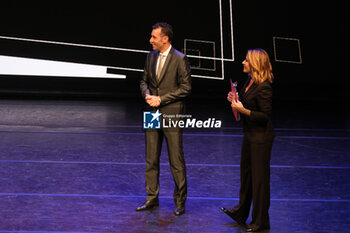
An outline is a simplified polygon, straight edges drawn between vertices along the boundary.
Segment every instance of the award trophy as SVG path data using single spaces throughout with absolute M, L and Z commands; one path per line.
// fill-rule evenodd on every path
M 233 84 L 232 79 L 230 79 L 231 89 L 232 94 L 233 92 L 233 100 L 231 101 L 236 101 L 237 103 L 238 99 L 238 95 L 236 87 L 237 87 L 237 82 L 234 82 Z M 240 116 L 239 112 L 238 112 L 232 108 L 233 113 L 235 117 L 236 121 L 239 121 L 240 120 Z

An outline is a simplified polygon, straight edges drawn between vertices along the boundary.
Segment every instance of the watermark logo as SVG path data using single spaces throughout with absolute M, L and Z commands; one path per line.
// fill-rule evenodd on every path
M 163 114 L 158 111 L 153 111 L 143 112 L 143 129 L 149 129 L 172 128 L 221 128 L 222 121 L 214 118 L 209 118 L 205 120 L 200 120 L 192 117 L 192 115 L 178 114 L 171 115 L 169 114 Z M 162 115 L 162 120 L 160 119 Z
M 161 127 L 161 114 L 158 109 L 157 111 L 151 111 L 143 112 L 143 128 L 146 129 L 160 129 Z

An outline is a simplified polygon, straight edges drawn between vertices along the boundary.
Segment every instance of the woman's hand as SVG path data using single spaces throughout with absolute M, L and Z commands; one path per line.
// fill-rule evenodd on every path
M 245 108 L 242 103 L 238 100 L 237 101 L 233 100 L 231 104 L 231 107 L 235 110 L 241 113 L 249 116 L 251 112 L 250 110 Z
M 227 96 L 227 100 L 230 102 L 232 102 L 233 98 L 233 92 L 229 92 Z
M 238 100 L 237 101 L 233 100 L 235 101 L 232 101 L 231 106 L 233 108 L 237 111 L 242 112 L 240 110 L 244 109 L 244 107 L 242 103 Z

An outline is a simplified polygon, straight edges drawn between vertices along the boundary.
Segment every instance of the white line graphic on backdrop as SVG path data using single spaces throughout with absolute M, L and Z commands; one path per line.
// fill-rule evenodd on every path
M 0 70 L 0 74 L 5 75 L 18 75 L 41 76 L 73 77 L 100 78 L 109 78 L 124 79 L 127 77 L 124 75 L 114 74 L 110 74 L 106 73 L 107 67 L 103 66 L 83 64 L 78 63 L 55 61 L 43 60 L 39 59 L 25 58 L 6 56 L 0 55 L 0 62 L 1 66 Z
M 221 77 L 219 76 L 191 75 L 194 77 L 212 79 L 224 80 L 224 62 L 234 62 L 234 50 L 233 29 L 232 0 L 229 0 L 230 20 L 230 25 L 231 49 L 231 58 L 224 58 L 224 54 L 223 47 L 224 49 L 223 32 L 222 5 L 222 0 L 219 0 L 219 6 L 220 28 L 220 39 L 221 57 L 209 57 L 203 56 L 187 55 L 188 57 L 193 58 L 212 60 L 217 61 L 215 60 L 221 61 Z M 87 44 L 71 43 L 64 42 L 33 39 L 23 38 L 4 36 L 0 36 L 0 39 L 4 39 L 21 41 L 41 43 L 69 46 L 90 48 L 99 49 L 121 51 L 139 53 L 147 53 L 150 52 L 146 50 L 123 48 L 114 47 L 91 45 Z M 110 68 L 120 70 L 132 71 L 139 72 L 143 72 L 143 69 L 139 69 L 126 67 L 122 67 L 108 66 L 109 67 L 104 67 L 105 69 Z M 97 66 L 77 63 L 62 62 L 58 62 L 55 64 L 77 65 L 84 65 L 92 67 L 97 67 L 101 68 L 101 66 Z M 38 60 L 38 62 L 48 61 L 49 60 L 37 59 L 32 60 Z M 107 74 L 97 77 L 101 77 L 108 78 L 106 77 L 112 75 Z M 125 75 L 114 75 L 120 78 L 125 78 Z M 2 65 L 0 68 L 0 74 L 9 74 L 2 72 Z M 2 56 L 4 60 L 4 58 L 10 56 Z M 61 77 L 62 75 L 56 75 Z M 68 74 L 63 76 L 69 76 Z M 91 77 L 90 75 L 85 77 Z M 55 63 L 50 63 L 53 65 Z M 36 75 L 32 73 L 31 75 Z M 16 68 L 19 69 L 19 66 Z M 59 67 L 62 69 L 62 66 Z

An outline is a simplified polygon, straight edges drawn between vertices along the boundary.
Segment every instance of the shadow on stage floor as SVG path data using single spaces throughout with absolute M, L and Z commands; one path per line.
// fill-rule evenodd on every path
M 142 120 L 143 103 L 137 100 L 94 101 L 62 100 L 0 100 L 0 232 L 178 232 L 246 232 L 220 211 L 219 206 L 231 207 L 237 203 L 239 188 L 239 167 L 242 132 L 241 124 L 234 121 L 229 105 L 202 100 L 188 104 L 188 113 L 194 118 L 205 120 L 211 117 L 222 121 L 222 127 L 215 129 L 184 129 L 184 147 L 188 178 L 188 198 L 185 216 L 174 217 L 172 194 L 174 186 L 168 163 L 167 151 L 164 143 L 161 159 L 160 192 L 160 207 L 150 212 L 136 212 L 135 208 L 145 200 L 144 176 L 145 164 L 144 154 L 145 148 Z M 349 109 L 343 109 L 329 115 L 324 114 L 324 108 L 299 108 L 295 106 L 278 105 L 274 111 L 274 122 L 277 136 L 273 147 L 271 165 L 271 204 L 270 211 L 271 229 L 267 232 L 341 232 L 350 229 L 350 160 Z

